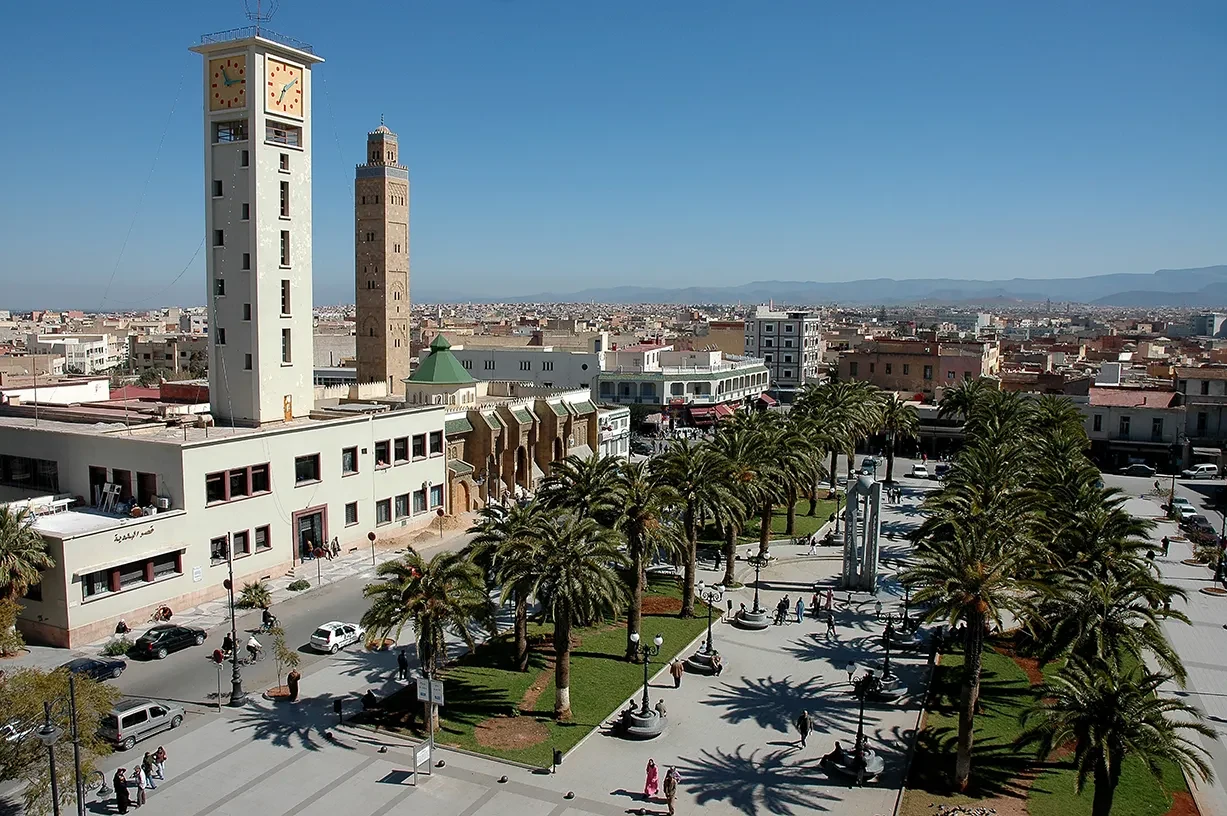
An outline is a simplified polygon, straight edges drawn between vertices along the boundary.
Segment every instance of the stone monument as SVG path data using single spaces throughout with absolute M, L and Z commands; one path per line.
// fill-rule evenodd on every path
M 870 475 L 863 474 L 849 482 L 846 491 L 843 579 L 842 588 L 852 591 L 876 592 L 879 557 L 880 513 L 882 485 Z

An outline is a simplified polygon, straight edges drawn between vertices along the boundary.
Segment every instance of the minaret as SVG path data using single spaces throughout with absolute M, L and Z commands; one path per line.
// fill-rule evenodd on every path
M 409 376 L 409 172 L 397 162 L 398 138 L 382 124 L 367 136 L 367 163 L 357 166 L 355 186 L 355 246 L 357 379 L 359 383 L 378 381 L 387 382 L 389 396 L 404 396 L 404 379 Z
M 190 49 L 204 57 L 203 86 L 204 101 L 205 213 L 210 399 L 212 413 L 224 424 L 258 425 L 306 416 L 313 408 L 312 234 L 311 149 L 312 66 L 323 61 L 306 44 L 279 42 L 267 36 L 235 36 L 225 32 L 201 38 L 203 43 Z

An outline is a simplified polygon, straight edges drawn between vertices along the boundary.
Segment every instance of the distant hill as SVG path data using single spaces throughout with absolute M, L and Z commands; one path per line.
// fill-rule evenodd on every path
M 757 281 L 733 287 L 690 287 L 673 289 L 630 286 L 586 289 L 573 292 L 547 292 L 525 295 L 493 295 L 429 290 L 428 286 L 417 287 L 412 298 L 419 302 L 592 302 L 615 303 L 759 303 L 771 301 L 792 304 L 840 303 L 845 304 L 903 304 L 910 303 L 957 304 L 1056 301 L 1127 307 L 1227 307 L 1227 264 L 1191 269 L 1160 270 L 1150 274 L 1113 274 L 1076 278 L 1033 279 L 1021 278 L 999 281 L 983 281 L 937 278 L 898 280 L 886 278 L 837 282 Z

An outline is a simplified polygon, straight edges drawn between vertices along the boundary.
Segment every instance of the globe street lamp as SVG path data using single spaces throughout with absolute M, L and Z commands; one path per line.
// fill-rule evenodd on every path
M 713 607 L 722 600 L 725 588 L 717 586 L 707 587 L 704 582 L 700 581 L 697 588 L 696 595 L 708 606 L 708 620 L 706 646 L 705 652 L 709 655 L 714 652 L 712 634 Z
M 633 632 L 630 636 L 636 655 L 642 657 L 644 674 L 641 716 L 647 716 L 650 709 L 649 693 L 648 688 L 649 679 L 648 675 L 649 671 L 650 658 L 656 656 L 660 653 L 663 642 L 663 635 L 658 633 L 653 639 L 652 644 L 642 643 L 639 632 Z
M 885 650 L 885 656 L 882 676 L 883 680 L 888 680 L 893 678 L 890 661 L 890 647 L 894 631 L 893 616 L 888 614 L 888 617 L 883 637 L 883 642 Z
M 75 675 L 69 672 L 68 679 L 68 699 L 58 698 L 53 701 L 44 701 L 44 723 L 38 730 L 35 735 L 48 751 L 53 812 L 56 816 L 60 814 L 58 784 L 55 760 L 55 745 L 64 734 L 64 730 L 53 724 L 52 717 L 53 705 L 61 705 L 67 702 L 70 728 L 70 737 L 73 747 L 75 795 L 78 816 L 85 816 L 84 789 L 81 774 L 80 743 L 77 722 L 77 712 L 75 698 Z
M 228 535 L 227 540 L 227 556 L 229 575 L 224 584 L 229 594 L 232 647 L 232 692 L 229 705 L 236 707 L 244 705 L 247 700 L 243 688 L 239 657 L 240 646 L 237 637 L 237 627 L 235 607 L 235 587 L 233 565 L 233 548 Z
M 853 687 L 853 693 L 859 700 L 858 728 L 854 748 L 854 755 L 858 766 L 863 766 L 865 744 L 864 723 L 865 702 L 867 697 L 876 687 L 879 681 L 872 669 L 867 669 L 864 674 L 859 677 L 854 676 L 859 667 L 853 662 L 848 662 L 846 669 L 850 683 Z
M 747 562 L 752 562 L 755 569 L 755 591 L 752 611 L 756 613 L 764 612 L 760 604 L 760 589 L 759 584 L 761 567 L 765 563 L 761 553 L 747 554 Z

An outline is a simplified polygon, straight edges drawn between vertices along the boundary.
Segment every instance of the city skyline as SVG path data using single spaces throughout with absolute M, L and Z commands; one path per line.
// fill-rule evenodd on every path
M 369 20 L 348 17 L 315 2 L 286 3 L 269 27 L 315 44 L 330 60 L 320 71 L 315 178 L 315 302 L 349 301 L 353 277 L 352 166 L 362 161 L 364 137 L 381 115 L 401 134 L 403 161 L 415 175 L 414 288 L 427 296 L 462 281 L 476 293 L 572 292 L 606 285 L 729 286 L 757 280 L 830 280 L 884 277 L 1046 278 L 1212 265 L 1227 255 L 1220 190 L 1226 173 L 1215 139 L 1224 122 L 1213 35 L 1226 17 L 1217 4 L 1182 3 L 1174 12 L 1137 3 L 1114 8 L 1111 19 L 1084 8 L 912 10 L 900 4 L 869 11 L 783 5 L 750 13 L 727 6 L 582 10 L 559 5 L 485 4 L 478 9 L 424 8 L 392 15 L 380 31 L 404 30 L 406 49 L 369 49 Z M 74 132 L 88 131 L 63 162 L 13 161 L 0 206 L 9 262 L 3 277 L 13 307 L 138 308 L 204 301 L 199 195 L 202 176 L 195 65 L 185 50 L 200 34 L 244 23 L 240 10 L 105 8 L 71 4 L 54 22 L 65 47 L 99 67 L 100 92 L 76 95 Z M 42 89 L 80 86 L 71 61 L 44 62 L 32 39 L 15 43 L 16 60 L 42 66 L 39 82 L 6 85 L 5 102 L 49 119 L 64 99 Z M 46 131 L 8 129 L 0 145 L 9 157 L 34 156 L 46 148 Z M 76 241 L 59 239 L 49 208 L 60 207 L 71 190 Z M 126 72 L 150 67 L 138 88 L 150 101 L 126 106 L 118 65 Z M 8 15 L 19 28 L 50 25 L 50 12 L 31 5 Z M 139 60 L 114 60 L 115 53 L 140 49 Z

